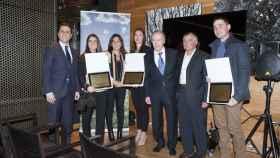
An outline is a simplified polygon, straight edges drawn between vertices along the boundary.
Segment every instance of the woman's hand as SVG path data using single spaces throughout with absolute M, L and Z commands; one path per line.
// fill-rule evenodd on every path
M 119 81 L 113 80 L 113 85 L 116 87 L 122 87 L 124 85 Z
M 96 90 L 93 86 L 89 86 L 87 89 L 88 92 L 91 93 L 96 92 Z

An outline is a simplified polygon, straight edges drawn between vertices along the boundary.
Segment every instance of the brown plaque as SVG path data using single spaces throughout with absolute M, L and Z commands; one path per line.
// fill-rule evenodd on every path
M 134 85 L 138 84 L 139 85 L 143 83 L 144 76 L 144 72 L 125 72 L 124 75 L 123 80 L 123 84 L 126 85 Z
M 228 103 L 229 99 L 230 101 L 232 90 L 232 83 L 212 83 L 211 82 L 210 87 L 209 102 L 222 103 Z
M 111 87 L 112 86 L 111 83 L 110 76 L 109 72 L 101 72 L 99 73 L 92 73 L 88 74 L 89 81 L 90 85 L 96 88 L 96 89 L 103 88 Z

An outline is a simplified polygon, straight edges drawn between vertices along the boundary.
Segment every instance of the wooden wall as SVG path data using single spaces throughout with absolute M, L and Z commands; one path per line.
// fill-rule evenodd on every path
M 210 13 L 212 12 L 213 8 L 214 5 L 213 0 L 118 0 L 117 3 L 117 8 L 118 12 L 122 12 L 131 13 L 131 29 L 132 31 L 136 29 L 137 27 L 141 27 L 144 28 L 145 18 L 145 12 L 152 9 L 159 8 L 166 8 L 180 5 L 185 4 L 202 3 L 203 7 L 203 14 Z
M 132 17 L 131 27 L 131 31 L 138 27 L 144 27 L 145 17 L 145 12 L 152 9 L 159 8 L 166 8 L 176 6 L 183 4 L 190 4 L 198 2 L 203 4 L 202 14 L 208 14 L 213 12 L 214 2 L 213 0 L 118 0 L 117 4 L 117 8 L 118 12 L 122 12 L 131 13 Z M 253 76 L 251 77 L 250 88 L 251 95 L 251 99 L 250 104 L 245 106 L 250 113 L 257 114 L 261 114 L 263 111 L 265 103 L 265 94 L 262 87 L 267 83 L 265 82 L 256 81 Z M 276 121 L 280 120 L 280 87 L 279 83 L 275 83 L 271 103 L 271 112 Z

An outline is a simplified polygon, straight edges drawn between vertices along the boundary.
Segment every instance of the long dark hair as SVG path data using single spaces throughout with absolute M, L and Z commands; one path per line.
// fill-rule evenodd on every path
M 93 33 L 89 35 L 88 36 L 86 40 L 86 47 L 84 52 L 86 53 L 90 53 L 90 50 L 88 44 L 90 38 L 92 37 L 96 38 L 97 42 L 97 47 L 96 52 L 101 52 L 102 50 L 101 43 L 99 37 L 95 34 Z
M 119 38 L 119 39 L 121 43 L 121 45 L 120 52 L 122 56 L 126 53 L 126 51 L 124 47 L 123 37 L 122 39 L 121 35 L 117 34 L 113 34 L 110 39 L 109 42 L 108 46 L 108 50 L 112 55 L 113 45 L 112 47 L 113 40 L 115 37 Z
M 134 32 L 133 40 L 132 49 L 134 51 L 138 50 L 137 49 L 136 43 L 134 39 L 136 31 L 137 32 L 138 31 L 142 32 L 143 36 L 143 40 L 141 44 L 141 46 L 139 50 L 141 52 L 145 51 L 144 50 L 145 44 L 145 33 L 143 29 L 141 28 L 136 28 Z

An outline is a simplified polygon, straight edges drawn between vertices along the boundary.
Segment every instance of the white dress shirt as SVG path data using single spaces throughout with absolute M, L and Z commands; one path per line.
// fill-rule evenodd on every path
M 196 49 L 194 49 L 190 55 L 187 55 L 185 52 L 184 58 L 182 64 L 180 75 L 179 84 L 186 84 L 186 71 L 193 55 L 195 53 Z
M 165 48 L 162 48 L 162 50 L 158 52 L 154 50 L 154 61 L 157 67 L 158 67 L 159 53 L 161 52 L 162 53 L 161 56 L 163 60 L 165 65 L 166 65 L 166 62 L 164 61 L 166 61 Z

